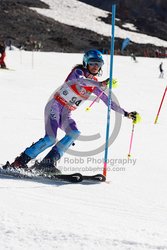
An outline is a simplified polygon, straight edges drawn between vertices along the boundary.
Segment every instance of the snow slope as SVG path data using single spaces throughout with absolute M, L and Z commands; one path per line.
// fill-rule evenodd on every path
M 161 61 L 157 59 L 145 58 L 137 58 L 138 63 L 134 63 L 129 57 L 114 56 L 114 76 L 119 82 L 119 87 L 113 90 L 122 107 L 128 111 L 138 110 L 142 117 L 142 122 L 135 126 L 135 131 L 131 159 L 128 163 L 127 157 L 131 130 L 131 121 L 123 117 L 120 131 L 116 139 L 109 149 L 109 169 L 106 183 L 98 184 L 71 184 L 47 182 L 37 182 L 0 177 L 0 195 L 1 199 L 0 206 L 0 249 L 5 250 L 44 250 L 89 249 L 93 250 L 112 249 L 120 250 L 167 249 L 167 184 L 166 179 L 167 173 L 166 162 L 167 132 L 166 134 L 167 119 L 166 110 L 167 98 L 165 98 L 157 126 L 153 124 L 166 84 L 166 75 L 164 79 L 158 79 L 159 73 L 158 66 Z M 44 106 L 55 89 L 63 82 L 71 68 L 82 60 L 82 54 L 45 53 L 39 52 L 7 51 L 7 64 L 12 71 L 0 70 L 0 146 L 1 150 L 0 163 L 4 163 L 7 160 L 11 161 L 30 144 L 43 136 L 44 130 L 43 114 Z M 87 102 L 76 111 L 73 115 L 83 135 L 89 135 L 100 134 L 100 138 L 90 142 L 82 141 L 77 141 L 73 150 L 85 152 L 95 149 L 105 141 L 106 119 L 106 108 L 102 102 L 96 103 L 89 112 L 85 112 L 85 108 L 91 103 Z M 102 171 L 104 152 L 86 157 L 66 154 L 59 163 L 60 168 L 65 172 L 97 173 Z M 104 55 L 105 61 L 103 80 L 109 75 L 109 58 Z M 115 122 L 114 111 L 111 117 L 111 133 Z M 167 65 L 164 59 L 164 69 Z M 60 132 L 59 138 L 64 134 Z M 39 155 L 39 159 L 45 154 Z
M 111 25 L 105 23 L 100 20 L 99 17 L 107 17 L 108 12 L 92 6 L 75 0 L 42 0 L 51 7 L 49 9 L 31 8 L 41 14 L 52 18 L 61 23 L 86 29 L 91 30 L 99 34 L 102 34 L 106 36 L 110 36 L 111 32 Z M 137 33 L 133 30 L 134 28 L 131 23 L 130 29 L 131 27 L 132 31 L 127 31 L 116 26 L 115 27 L 115 37 L 118 37 L 124 39 L 128 37 L 133 42 L 141 44 L 153 44 L 157 46 L 162 46 L 167 47 L 167 41 L 154 37 L 143 34 Z

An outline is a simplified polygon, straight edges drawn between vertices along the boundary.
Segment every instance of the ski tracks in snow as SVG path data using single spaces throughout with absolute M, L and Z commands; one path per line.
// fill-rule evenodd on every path
M 84 185 L 80 184 L 54 185 L 51 183 L 41 183 L 24 180 L 1 179 L 0 193 L 1 197 L 1 220 L 0 224 L 1 234 L 1 239 L 3 243 L 4 249 L 47 249 L 64 249 L 156 249 L 167 249 L 167 247 L 160 244 L 153 244 L 153 240 L 163 236 L 147 231 L 147 224 L 152 223 L 153 218 L 151 216 L 149 222 L 148 214 L 140 198 L 137 188 L 135 189 L 136 200 L 130 196 L 129 186 L 124 185 L 124 188 L 119 187 L 117 191 L 117 199 L 113 196 L 119 184 L 113 181 L 108 184 L 104 183 L 100 185 Z M 138 240 L 139 236 L 143 239 L 142 242 Z M 141 211 L 135 209 L 140 206 Z M 136 230 L 136 222 L 138 225 L 138 230 Z M 130 202 L 131 197 L 133 201 Z

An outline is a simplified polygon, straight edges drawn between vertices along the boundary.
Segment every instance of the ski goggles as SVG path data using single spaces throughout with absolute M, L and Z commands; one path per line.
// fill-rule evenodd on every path
M 94 66 L 98 66 L 100 69 L 103 65 L 103 62 L 99 61 L 91 61 L 87 63 L 89 64 L 87 65 Z

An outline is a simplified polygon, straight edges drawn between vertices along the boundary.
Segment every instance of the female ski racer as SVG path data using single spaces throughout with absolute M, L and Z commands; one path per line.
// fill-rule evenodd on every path
M 10 166 L 16 168 L 23 168 L 27 167 L 27 163 L 32 159 L 36 158 L 39 154 L 49 147 L 53 146 L 49 152 L 40 163 L 36 162 L 34 166 L 35 168 L 44 172 L 48 172 L 61 173 L 56 167 L 56 163 L 63 155 L 79 136 L 80 132 L 77 127 L 75 120 L 71 116 L 71 112 L 77 109 L 83 102 L 89 98 L 92 93 L 100 97 L 101 100 L 108 106 L 108 99 L 107 95 L 103 92 L 106 87 L 108 83 L 107 80 L 102 82 L 98 82 L 96 76 L 100 75 L 101 70 L 104 63 L 103 57 L 100 51 L 94 49 L 87 51 L 84 55 L 83 60 L 83 64 L 75 66 L 72 70 L 63 84 L 54 94 L 51 99 L 47 104 L 45 108 L 45 136 L 29 147 L 18 157 L 15 160 Z M 122 114 L 123 115 L 134 120 L 136 119 L 137 112 L 127 112 L 112 101 L 111 105 L 111 109 Z M 58 128 L 62 129 L 65 133 L 65 135 L 60 141 L 56 142 Z

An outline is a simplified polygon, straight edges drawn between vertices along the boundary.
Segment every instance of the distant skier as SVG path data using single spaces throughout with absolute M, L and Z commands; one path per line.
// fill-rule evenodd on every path
M 159 66 L 160 73 L 159 78 L 163 78 L 164 76 L 163 63 L 162 61 Z
M 5 50 L 5 46 L 3 42 L 0 42 L 0 55 L 1 53 L 0 60 L 0 68 L 6 68 L 6 64 L 5 64 L 4 60 L 6 56 Z
M 49 153 L 48 153 L 40 163 L 35 163 L 34 167 L 39 170 L 46 173 L 50 172 L 59 173 L 61 172 L 56 167 L 56 163 L 63 155 L 79 136 L 80 132 L 77 127 L 75 120 L 71 116 L 71 112 L 77 109 L 83 102 L 89 98 L 92 93 L 98 96 L 102 93 L 100 99 L 108 106 L 108 96 L 103 92 L 106 88 L 108 83 L 108 79 L 102 82 L 98 82 L 96 76 L 100 75 L 102 71 L 101 71 L 104 61 L 101 52 L 97 50 L 89 50 L 84 54 L 83 59 L 83 64 L 74 67 L 61 87 L 55 92 L 50 100 L 47 104 L 45 108 L 45 136 L 35 143 L 29 147 L 18 157 L 15 160 L 10 166 L 16 168 L 26 168 L 26 164 L 32 159 L 36 158 L 38 154 L 39 154 L 49 147 L 53 146 Z M 137 116 L 137 112 L 131 112 L 129 113 L 120 107 L 112 101 L 111 105 L 111 109 L 131 119 L 135 120 Z M 61 140 L 56 143 L 57 133 L 58 128 L 62 129 L 66 134 Z M 7 163 L 4 167 L 5 168 L 9 166 Z
M 136 57 L 134 53 L 131 53 L 131 58 L 135 61 L 133 62 L 137 62 Z

